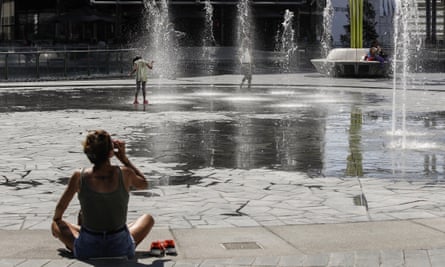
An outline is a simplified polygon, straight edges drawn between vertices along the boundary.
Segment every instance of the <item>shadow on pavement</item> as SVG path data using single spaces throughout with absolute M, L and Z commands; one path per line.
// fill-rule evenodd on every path
M 147 253 L 143 252 L 136 252 L 136 256 L 135 259 L 127 260 L 129 259 L 118 259 L 114 258 L 106 259 L 82 260 L 78 260 L 92 266 L 96 266 L 100 267 L 105 266 L 118 266 L 139 267 L 143 266 L 148 267 L 160 267 L 164 266 L 166 262 L 170 262 L 172 259 L 158 259 L 154 260 L 151 264 L 149 263 L 141 263 L 137 260 L 152 257 L 147 255 Z M 59 248 L 58 251 L 59 256 L 66 258 L 75 260 L 75 258 L 71 251 L 63 248 Z
M 118 260 L 112 259 L 114 260 L 109 259 L 111 260 L 94 260 L 84 261 L 85 263 L 90 264 L 93 266 L 101 267 L 110 266 L 116 266 L 137 267 L 161 267 L 165 266 L 165 263 L 171 261 L 167 259 L 163 260 L 156 260 L 151 263 L 152 264 L 146 263 L 141 263 L 137 262 L 137 258 L 136 260 Z

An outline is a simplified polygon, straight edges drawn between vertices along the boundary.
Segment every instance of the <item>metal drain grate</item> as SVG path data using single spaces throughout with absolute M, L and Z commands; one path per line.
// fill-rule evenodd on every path
M 262 249 L 262 248 L 258 243 L 254 242 L 229 242 L 227 243 L 221 243 L 221 244 L 225 249 L 229 250 L 233 250 L 250 249 Z

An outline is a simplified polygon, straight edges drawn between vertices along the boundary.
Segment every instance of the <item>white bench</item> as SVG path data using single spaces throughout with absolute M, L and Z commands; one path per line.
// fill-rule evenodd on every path
M 340 77 L 387 77 L 389 65 L 386 61 L 383 65 L 378 61 L 367 61 L 363 59 L 368 52 L 370 48 L 337 48 L 331 50 L 326 59 L 312 59 L 311 61 L 319 73 L 329 76 Z

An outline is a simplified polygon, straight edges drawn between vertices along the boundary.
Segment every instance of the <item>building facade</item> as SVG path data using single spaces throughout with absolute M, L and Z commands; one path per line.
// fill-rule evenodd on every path
M 32 42 L 45 41 L 51 43 L 91 43 L 103 41 L 109 44 L 116 44 L 123 45 L 128 44 L 150 26 L 145 23 L 147 13 L 142 0 L 43 0 L 35 1 L 13 0 L 1 0 L 1 15 L 0 36 L 1 42 Z M 255 43 L 259 49 L 273 49 L 275 36 L 283 20 L 283 16 L 286 10 L 290 10 L 295 13 L 294 27 L 297 40 L 309 43 L 317 41 L 322 19 L 322 11 L 325 1 L 309 0 L 250 0 L 252 26 L 255 25 Z M 185 46 L 191 46 L 200 45 L 201 33 L 205 20 L 204 0 L 167 0 L 170 19 L 176 31 L 184 33 L 184 37 L 181 42 Z M 223 46 L 233 46 L 236 41 L 234 35 L 237 29 L 237 0 L 210 0 L 209 2 L 213 7 L 213 29 L 216 45 Z M 155 1 L 160 5 L 164 1 Z
M 180 45 L 187 46 L 201 46 L 202 32 L 205 22 L 205 2 L 210 3 L 213 7 L 213 30 L 216 46 L 236 46 L 237 16 L 237 6 L 242 0 L 41 0 L 37 1 L 15 0 L 0 0 L 1 15 L 0 24 L 0 41 L 4 43 L 19 44 L 29 44 L 35 42 L 70 44 L 82 43 L 93 44 L 100 42 L 112 45 L 129 45 L 150 27 L 147 23 L 146 1 L 159 4 L 167 3 L 169 10 L 169 18 L 175 30 L 184 34 Z M 249 0 L 254 36 L 254 44 L 258 50 L 273 50 L 276 43 L 276 36 L 283 22 L 283 17 L 286 10 L 292 11 L 295 16 L 293 28 L 295 29 L 295 39 L 300 46 L 309 45 L 318 45 L 323 31 L 323 11 L 327 0 Z M 444 29 L 444 5 L 442 0 L 434 0 L 433 10 L 422 1 L 418 1 L 420 22 L 425 41 L 443 44 Z M 392 15 L 384 11 L 385 4 L 393 0 L 370 0 L 376 12 L 376 28 L 380 40 L 384 43 L 390 42 L 392 37 Z M 344 34 L 344 27 L 347 23 L 348 0 L 331 0 L 334 10 L 332 36 L 333 46 L 342 46 L 338 36 Z

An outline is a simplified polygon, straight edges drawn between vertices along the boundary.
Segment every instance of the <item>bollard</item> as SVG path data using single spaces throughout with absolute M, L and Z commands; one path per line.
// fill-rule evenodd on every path
M 40 77 L 40 53 L 37 52 L 35 55 L 36 59 L 36 78 L 39 79 Z
M 89 77 L 91 73 L 90 70 L 90 49 L 88 45 L 87 56 L 87 74 Z
M 8 80 L 8 66 L 9 68 L 8 59 L 9 55 L 7 52 L 5 55 L 5 79 Z
M 118 55 L 119 59 L 118 60 L 120 67 L 120 73 L 123 74 L 123 64 L 122 60 L 123 56 L 122 55 L 122 51 L 119 51 Z
M 67 55 L 66 46 L 64 46 L 64 51 L 65 49 L 64 54 L 64 77 L 67 77 Z
M 110 72 L 110 51 L 107 51 L 106 62 L 106 67 L 107 65 L 106 70 L 107 76 Z

